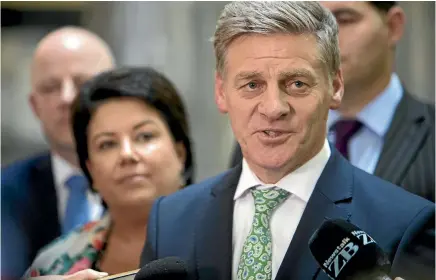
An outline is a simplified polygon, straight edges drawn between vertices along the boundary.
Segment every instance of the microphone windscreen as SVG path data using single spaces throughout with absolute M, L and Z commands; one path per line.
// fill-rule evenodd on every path
M 317 231 L 312 236 L 309 241 L 309 247 L 312 254 L 322 269 L 330 278 L 338 280 L 353 279 L 361 279 L 361 277 L 372 275 L 388 275 L 390 268 L 390 262 L 387 256 L 374 240 L 371 236 L 356 226 L 350 223 L 340 219 L 326 220 Z M 375 278 L 363 278 L 366 279 L 377 279 Z
M 158 259 L 151 262 L 142 267 L 135 276 L 134 280 L 184 280 L 188 278 L 188 272 L 186 264 L 184 261 L 177 257 L 165 257 L 167 258 Z

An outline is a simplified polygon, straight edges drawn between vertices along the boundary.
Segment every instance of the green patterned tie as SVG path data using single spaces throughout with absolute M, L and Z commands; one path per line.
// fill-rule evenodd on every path
M 289 192 L 282 189 L 270 189 L 258 190 L 252 189 L 251 191 L 254 199 L 255 207 L 254 217 L 252 227 L 245 241 L 238 268 L 237 279 L 240 280 L 271 280 L 272 262 L 272 241 L 270 229 L 270 220 L 273 210 L 278 206 L 289 196 Z

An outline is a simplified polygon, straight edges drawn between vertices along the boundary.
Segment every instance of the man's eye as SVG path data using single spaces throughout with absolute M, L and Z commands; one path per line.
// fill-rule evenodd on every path
M 297 81 L 294 81 L 289 84 L 288 84 L 287 88 L 289 92 L 290 93 L 301 94 L 305 94 L 307 93 L 309 89 L 309 85 L 299 80 L 295 80 Z
M 357 21 L 357 18 L 353 16 L 349 15 L 340 15 L 342 16 L 338 16 L 337 15 L 336 20 L 339 25 L 345 24 L 349 24 Z
M 52 84 L 54 83 L 50 84 L 43 85 L 39 88 L 40 92 L 45 93 L 51 93 L 59 90 L 60 87 L 59 84 Z
M 259 90 L 262 86 L 262 84 L 261 83 L 252 81 L 253 82 L 250 82 L 244 85 L 243 88 L 249 91 L 255 91 Z
M 300 81 L 296 81 L 295 83 L 294 81 L 294 85 L 298 88 L 301 88 L 306 84 Z
M 253 82 L 251 82 L 246 85 L 251 89 L 256 89 L 257 85 L 257 83 Z

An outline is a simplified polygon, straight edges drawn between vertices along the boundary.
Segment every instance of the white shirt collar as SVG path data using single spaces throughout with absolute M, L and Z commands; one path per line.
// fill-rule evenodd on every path
M 396 73 L 393 73 L 389 84 L 377 97 L 368 104 L 357 114 L 356 119 L 365 125 L 365 127 L 377 134 L 380 138 L 384 138 L 385 135 L 389 128 L 397 107 L 403 96 L 403 88 L 400 79 Z M 329 131 L 332 127 L 341 117 L 339 111 L 330 110 L 329 113 L 327 124 Z
M 57 187 L 61 187 L 65 186 L 66 181 L 72 176 L 75 175 L 82 175 L 82 171 L 72 165 L 67 161 L 58 155 L 52 152 L 51 157 L 52 163 L 52 167 L 54 175 L 55 184 Z
M 242 166 L 242 171 L 236 191 L 233 199 L 236 200 L 246 193 L 252 187 L 260 185 L 267 187 L 275 186 L 285 190 L 298 197 L 307 203 L 324 168 L 330 158 L 331 152 L 327 138 L 320 152 L 299 168 L 284 177 L 275 184 L 265 184 L 255 175 L 249 167 L 245 159 L 243 159 Z

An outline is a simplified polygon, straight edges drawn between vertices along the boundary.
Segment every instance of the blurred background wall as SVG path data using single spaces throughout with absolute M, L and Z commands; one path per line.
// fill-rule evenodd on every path
M 72 24 L 86 27 L 94 31 L 105 39 L 113 49 L 119 65 L 151 65 L 162 71 L 172 79 L 182 93 L 190 114 L 190 120 L 195 147 L 197 168 L 197 180 L 216 174 L 227 168 L 234 140 L 226 117 L 219 114 L 214 103 L 213 92 L 214 59 L 212 46 L 209 40 L 214 31 L 217 17 L 225 2 L 77 2 L 2 2 L 1 63 L 1 117 L 1 147 L 2 165 L 44 149 L 46 145 L 38 124 L 28 106 L 29 78 L 28 68 L 31 56 L 36 44 L 46 33 L 59 26 Z M 397 71 L 407 88 L 421 100 L 435 103 L 435 2 L 399 2 L 405 10 L 407 17 L 406 33 L 398 48 Z

